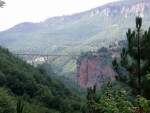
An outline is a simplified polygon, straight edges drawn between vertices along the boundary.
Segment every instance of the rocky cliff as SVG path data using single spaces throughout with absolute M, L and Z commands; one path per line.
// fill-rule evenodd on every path
M 87 17 L 91 17 L 96 15 L 100 15 L 109 17 L 110 16 L 114 16 L 119 15 L 124 17 L 137 16 L 139 13 L 140 15 L 140 16 L 144 17 L 149 16 L 150 12 L 149 8 L 150 6 L 150 0 L 119 0 L 116 2 L 108 3 L 108 4 L 101 6 L 85 12 L 79 13 L 72 15 L 65 15 L 57 17 L 49 18 L 43 22 L 47 23 L 45 24 L 50 24 L 50 25 L 54 24 L 68 21 L 73 20 L 78 20 L 85 16 Z
M 135 1 L 129 0 L 121 0 L 123 1 L 115 2 L 111 3 L 103 6 L 104 7 L 99 7 L 92 10 L 91 9 L 90 16 L 96 15 L 98 14 L 108 16 L 106 17 L 111 16 L 122 15 L 126 17 L 139 14 L 143 17 L 147 16 L 149 13 L 150 1 L 148 0 L 133 0 Z
M 82 53 L 77 63 L 77 73 L 76 75 L 77 79 L 77 83 L 84 88 L 90 87 L 94 85 L 100 85 L 105 82 L 108 81 L 114 81 L 115 79 L 115 74 L 116 74 L 112 68 L 112 63 L 111 65 L 112 60 L 114 57 L 118 57 L 120 56 L 120 52 L 122 48 L 122 42 L 119 43 L 119 44 L 112 46 L 109 48 L 108 49 L 103 47 L 97 52 L 90 52 Z
M 13 27 L 6 31 L 0 32 L 0 45 L 4 47 L 9 48 L 11 52 L 18 53 L 41 54 L 63 54 L 68 55 L 78 54 L 82 51 L 87 51 L 91 50 L 93 51 L 103 46 L 107 47 L 112 44 L 116 41 L 118 41 L 126 39 L 126 33 L 128 28 L 135 29 L 135 16 L 140 10 L 143 17 L 144 15 L 143 22 L 143 29 L 149 28 L 150 18 L 150 0 L 122 0 L 115 2 L 111 3 L 80 13 L 76 14 L 57 17 L 50 18 L 42 22 L 38 23 L 22 23 Z M 76 74 L 75 60 L 72 64 L 72 61 L 65 63 L 66 59 L 65 57 L 63 60 L 61 58 L 62 64 L 65 64 L 64 68 L 62 69 L 61 74 L 73 79 L 74 80 Z M 57 66 L 60 71 L 60 59 L 54 62 L 54 71 Z M 111 57 L 117 56 L 118 54 L 112 51 L 111 53 Z

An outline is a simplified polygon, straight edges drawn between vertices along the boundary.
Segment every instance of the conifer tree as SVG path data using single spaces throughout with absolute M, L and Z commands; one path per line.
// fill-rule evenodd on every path
M 126 33 L 128 45 L 127 47 L 123 48 L 122 52 L 120 56 L 120 60 L 118 59 L 114 59 L 112 63 L 115 71 L 117 72 L 116 79 L 125 83 L 129 85 L 133 90 L 133 92 L 134 94 L 143 95 L 146 93 L 144 89 L 145 89 L 146 80 L 145 76 L 146 72 L 150 72 L 150 34 L 150 28 L 148 32 L 146 30 L 144 34 L 142 28 L 141 30 L 142 22 L 142 18 L 140 17 L 136 17 L 136 30 L 133 31 L 129 28 L 127 33 Z
M 23 109 L 24 105 L 22 104 L 21 100 L 18 100 L 17 106 L 16 111 L 17 109 L 17 113 L 23 113 Z
M 87 96 L 86 94 L 87 101 L 88 113 L 96 113 L 96 109 L 95 111 L 92 106 L 94 101 L 96 101 L 96 87 L 94 84 L 93 88 L 89 87 L 88 89 L 87 87 Z

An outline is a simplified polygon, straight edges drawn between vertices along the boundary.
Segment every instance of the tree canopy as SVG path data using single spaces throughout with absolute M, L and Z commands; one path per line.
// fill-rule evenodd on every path
M 1 79 L 0 83 L 0 87 L 4 87 L 9 91 L 8 95 L 12 94 L 12 98 L 15 98 L 15 100 L 21 99 L 21 100 L 24 104 L 24 106 L 23 113 L 29 111 L 27 112 L 36 113 L 66 113 L 76 112 L 81 113 L 85 110 L 84 107 L 84 103 L 77 93 L 73 92 L 65 86 L 63 82 L 54 77 L 54 76 L 58 76 L 53 73 L 54 75 L 50 75 L 45 71 L 43 67 L 39 66 L 35 68 L 29 64 L 19 58 L 12 55 L 7 49 L 0 47 L 0 79 Z M 10 110 L 14 110 L 15 111 L 13 106 L 19 106 L 16 101 L 13 101 L 9 103 L 10 97 L 9 95 L 8 98 L 8 106 L 10 103 Z M 17 107 L 20 109 L 17 111 L 22 111 L 20 107 Z M 7 96 L 5 94 L 1 96 Z M 13 111 L 10 113 L 14 113 Z

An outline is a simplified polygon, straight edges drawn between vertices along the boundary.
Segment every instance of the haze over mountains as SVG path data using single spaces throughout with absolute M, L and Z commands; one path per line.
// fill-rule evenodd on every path
M 33 23 L 27 22 L 21 23 L 7 30 L 0 33 L 0 107 L 0 111 L 4 113 L 83 113 L 114 112 L 119 113 L 136 113 L 140 112 L 150 113 L 150 108 L 149 104 L 150 96 L 150 73 L 150 53 L 149 55 L 150 47 L 150 21 L 150 0 L 137 0 L 135 1 L 127 0 L 111 3 L 88 11 L 72 15 L 56 17 L 51 18 L 39 23 Z M 139 17 L 135 19 L 136 15 L 141 15 L 143 19 Z M 138 31 L 131 32 L 129 28 Z M 28 61 L 31 61 L 32 65 L 29 64 Z M 141 23 L 143 24 L 141 29 Z
M 14 53 L 20 53 L 43 54 L 57 54 L 61 55 L 66 54 L 70 55 L 75 54 L 79 54 L 84 51 L 84 52 L 89 51 L 95 51 L 104 46 L 107 47 L 114 44 L 116 41 L 125 40 L 126 38 L 126 33 L 128 28 L 135 29 L 135 19 L 136 15 L 140 14 L 143 18 L 143 29 L 148 29 L 149 25 L 150 17 L 150 0 L 123 0 L 116 2 L 110 3 L 100 7 L 95 8 L 85 12 L 79 13 L 73 15 L 69 15 L 57 17 L 50 18 L 40 23 L 31 23 L 27 22 L 21 23 L 7 30 L 0 33 L 0 45 L 10 49 Z M 75 79 L 77 69 L 76 68 L 76 60 L 72 61 L 73 60 L 68 60 L 64 57 L 65 58 L 60 58 L 53 61 L 53 69 L 61 69 L 60 74 Z
M 114 43 L 116 41 L 125 39 L 125 34 L 128 28 L 130 27 L 134 28 L 135 17 L 139 12 L 144 17 L 143 21 L 144 27 L 148 27 L 150 10 L 149 11 L 150 4 L 150 0 L 122 0 L 124 1 L 113 2 L 97 8 L 84 12 L 72 15 L 63 16 L 50 18 L 40 23 L 33 23 L 25 22 L 17 25 L 5 31 L 0 33 L 0 45 L 9 48 L 11 51 L 19 53 L 39 53 L 46 54 L 50 53 L 57 54 L 67 54 L 78 53 L 81 51 L 96 50 L 103 46 L 107 46 Z

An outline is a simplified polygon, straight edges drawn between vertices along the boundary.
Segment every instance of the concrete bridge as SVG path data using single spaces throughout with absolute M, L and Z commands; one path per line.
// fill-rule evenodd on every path
M 53 55 L 55 54 L 34 54 L 20 53 L 14 53 L 14 55 L 22 59 L 23 60 L 24 60 L 32 64 L 33 65 L 35 65 L 35 62 L 39 62 L 37 61 L 45 63 L 50 64 L 55 60 L 61 57 L 66 57 L 66 60 L 70 60 L 73 59 L 79 61 L 78 57 L 80 56 L 78 55 L 66 55 L 62 54 L 64 55 L 60 54 L 55 55 L 57 54 Z
M 59 73 L 60 75 L 64 67 L 67 63 L 71 61 L 72 64 L 73 62 L 75 66 L 77 62 L 81 63 L 80 58 L 81 55 L 77 55 L 73 54 L 72 55 L 62 54 L 34 54 L 18 53 L 14 53 L 14 55 L 26 61 L 34 66 L 37 66 L 35 65 L 40 63 L 38 62 L 50 64 L 51 65 L 54 72 L 59 75 Z M 88 64 L 89 64 L 89 60 L 88 59 L 84 62 L 86 63 L 84 64 L 86 69 L 85 73 L 88 75 L 89 75 L 89 67 L 90 68 Z M 60 62 L 59 63 L 57 66 L 57 68 L 54 66 L 53 65 L 54 63 L 53 62 L 58 59 L 59 59 Z M 102 83 L 106 81 L 104 80 L 99 80 L 99 78 L 98 78 L 95 84 L 96 85 L 100 83 Z M 76 76 L 76 79 L 77 83 L 81 83 L 79 81 L 80 75 L 78 74 L 74 75 Z M 93 54 L 95 54 L 97 56 L 101 57 L 101 54 L 96 54 L 94 51 Z M 76 68 L 77 70 L 75 71 L 78 71 L 78 67 L 79 68 L 77 64 Z M 89 78 L 89 76 L 88 77 L 87 75 L 87 81 Z M 103 75 L 101 70 L 100 74 L 101 72 L 101 75 Z M 97 75 L 100 73 L 96 73 Z M 61 62 L 60 60 L 61 58 Z
M 50 64 L 54 72 L 58 74 L 59 75 L 62 71 L 65 65 L 69 62 L 71 62 L 75 64 L 76 66 L 76 62 L 81 62 L 79 61 L 79 57 L 80 55 L 71 54 L 73 55 L 62 54 L 36 54 L 20 53 L 11 53 L 15 56 L 20 58 L 28 63 L 29 63 L 34 66 L 36 66 L 38 64 L 44 64 L 42 63 Z M 57 65 L 54 63 L 58 62 L 59 60 L 59 64 Z

